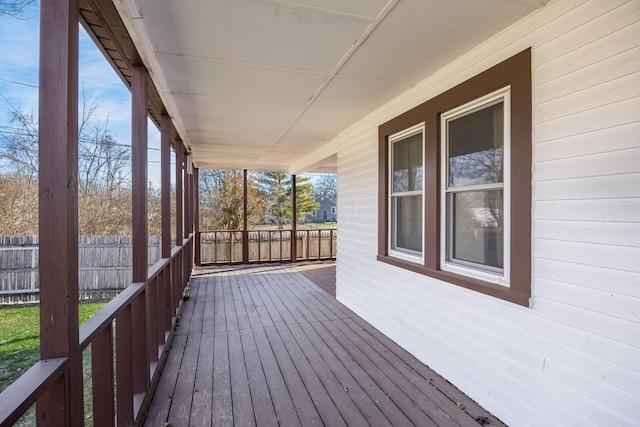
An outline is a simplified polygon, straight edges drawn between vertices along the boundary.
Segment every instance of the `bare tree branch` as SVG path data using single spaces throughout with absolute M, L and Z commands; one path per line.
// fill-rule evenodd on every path
M 21 18 L 25 8 L 35 3 L 35 0 L 0 0 L 0 16 L 4 15 L 13 17 L 17 18 Z

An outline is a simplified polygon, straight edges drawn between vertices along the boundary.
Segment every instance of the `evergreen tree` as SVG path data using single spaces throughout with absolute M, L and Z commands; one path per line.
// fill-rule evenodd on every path
M 261 193 L 265 202 L 265 220 L 277 225 L 280 229 L 286 224 L 290 224 L 291 220 L 292 212 L 291 196 L 292 192 L 291 178 L 289 174 L 282 172 L 264 172 L 260 174 L 260 183 Z M 297 219 L 303 218 L 309 215 L 314 211 L 318 210 L 319 205 L 315 200 L 313 193 L 313 184 L 307 176 L 298 176 L 296 180 L 296 196 L 297 200 L 296 209 L 296 215 Z

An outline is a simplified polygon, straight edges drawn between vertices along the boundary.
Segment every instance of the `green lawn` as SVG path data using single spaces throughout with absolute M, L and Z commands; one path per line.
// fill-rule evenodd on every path
M 10 306 L 0 308 L 0 393 L 4 389 L 39 360 L 39 306 Z M 79 307 L 80 324 L 85 321 L 104 306 L 105 302 L 93 302 L 91 303 L 81 303 Z

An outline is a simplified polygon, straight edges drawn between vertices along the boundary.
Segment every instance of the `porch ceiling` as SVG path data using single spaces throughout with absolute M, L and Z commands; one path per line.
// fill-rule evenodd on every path
M 192 151 L 196 165 L 202 168 L 242 168 L 258 170 L 283 170 L 291 172 L 336 171 L 336 151 L 324 148 L 340 131 L 507 26 L 544 4 L 547 0 L 219 0 L 193 0 L 186 3 L 173 0 L 122 0 L 114 2 L 185 144 Z

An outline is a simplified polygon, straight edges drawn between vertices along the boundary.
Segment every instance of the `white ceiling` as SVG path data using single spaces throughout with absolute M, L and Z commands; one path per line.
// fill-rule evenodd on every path
M 311 171 L 336 171 L 335 149 L 328 142 L 343 129 L 538 7 L 548 0 L 162 0 L 120 0 L 115 2 L 148 68 L 156 86 L 181 136 L 192 152 L 197 166 L 203 168 L 231 168 L 259 170 L 282 170 L 298 173 L 291 165 L 304 163 L 305 158 L 314 159 Z M 317 162 L 318 153 L 326 153 L 326 159 Z

